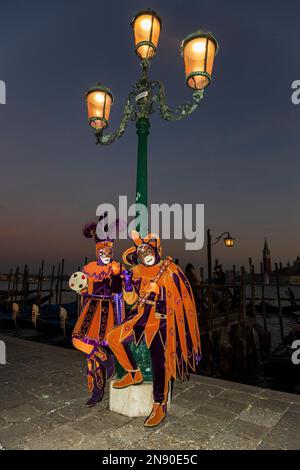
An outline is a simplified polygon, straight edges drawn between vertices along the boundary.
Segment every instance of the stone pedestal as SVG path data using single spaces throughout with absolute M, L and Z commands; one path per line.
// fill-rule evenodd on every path
M 114 380 L 110 381 L 110 386 L 109 409 L 117 413 L 130 417 L 147 417 L 151 412 L 153 405 L 153 383 L 144 383 L 136 386 L 132 385 L 123 389 L 114 389 L 113 386 Z M 169 393 L 168 409 L 170 405 L 170 395 Z

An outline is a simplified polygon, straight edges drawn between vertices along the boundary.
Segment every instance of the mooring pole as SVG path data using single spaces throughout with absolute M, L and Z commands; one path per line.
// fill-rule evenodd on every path
M 59 284 L 60 276 L 61 264 L 59 261 L 58 267 L 56 283 L 56 299 L 55 303 L 58 304 L 59 296 Z
M 52 269 L 50 285 L 50 291 L 49 300 L 49 304 L 51 304 L 53 293 L 53 286 L 55 270 L 55 265 L 53 265 Z
M 279 320 L 281 335 L 281 339 L 284 340 L 284 332 L 282 315 L 282 311 L 280 294 L 279 275 L 278 268 L 278 264 L 276 263 L 275 262 L 276 280 L 276 289 L 277 293 L 278 311 Z
M 26 303 L 26 295 L 27 271 L 27 264 L 25 264 L 23 273 L 22 282 L 21 300 L 21 311 L 24 311 Z
M 60 280 L 59 293 L 59 304 L 61 304 L 62 298 L 63 283 L 64 267 L 64 259 L 62 259 L 61 266 Z
M 262 308 L 262 312 L 264 324 L 264 331 L 266 335 L 267 329 L 266 310 L 265 299 L 265 288 L 264 281 L 265 275 L 262 261 L 260 264 L 261 282 L 261 294 Z
M 14 277 L 13 290 L 13 296 L 12 300 L 15 300 L 16 302 L 18 295 L 18 286 L 19 270 L 19 266 L 17 266 Z
M 212 269 L 211 250 L 211 238 L 210 229 L 208 229 L 207 232 L 207 257 L 208 275 L 208 281 L 209 285 L 211 284 L 212 280 Z
M 12 267 L 10 270 L 8 282 L 7 295 L 6 305 L 6 309 L 8 309 L 9 300 L 11 288 L 11 284 L 13 273 Z
M 246 305 L 246 271 L 244 266 L 240 266 L 240 273 L 241 281 L 240 279 L 241 293 L 241 303 L 242 325 L 242 331 L 244 355 L 244 359 L 246 362 L 247 342 L 247 326 Z
M 252 263 L 252 259 L 253 258 L 249 257 L 249 264 L 250 276 L 251 290 L 251 294 L 252 310 L 253 318 L 256 322 L 256 316 L 255 297 L 255 281 L 254 266 Z

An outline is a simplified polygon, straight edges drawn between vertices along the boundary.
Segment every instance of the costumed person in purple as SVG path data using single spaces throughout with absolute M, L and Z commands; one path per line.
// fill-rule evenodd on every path
M 84 226 L 83 233 L 88 239 L 94 237 L 96 245 L 96 260 L 89 263 L 79 272 L 73 274 L 69 281 L 70 288 L 77 291 L 82 297 L 82 309 L 72 335 L 72 342 L 75 347 L 86 354 L 88 370 L 87 372 L 88 388 L 92 395 L 85 405 L 94 406 L 102 400 L 106 381 L 115 373 L 114 357 L 109 348 L 106 339 L 111 328 L 122 321 L 124 311 L 122 297 L 122 281 L 120 275 L 120 264 L 113 260 L 113 241 L 108 237 L 104 239 L 98 239 L 96 232 L 97 223 L 93 222 Z
M 132 271 L 122 272 L 124 301 L 131 306 L 131 311 L 123 322 L 111 330 L 107 338 L 110 347 L 119 362 L 127 373 L 123 378 L 114 382 L 113 387 L 118 389 L 143 383 L 143 376 L 131 353 L 129 343 L 133 341 L 137 344 L 143 339 L 150 351 L 152 361 L 154 402 L 152 412 L 145 421 L 145 426 L 150 427 L 157 426 L 166 416 L 169 385 L 170 379 L 179 376 L 183 380 L 190 370 L 194 371 L 201 355 L 200 338 L 196 308 L 191 287 L 186 277 L 179 267 L 168 257 L 162 261 L 161 254 L 160 238 L 153 234 L 149 234 L 143 239 L 134 230 L 131 235 L 135 245 L 124 252 L 123 257 L 124 264 L 132 267 Z

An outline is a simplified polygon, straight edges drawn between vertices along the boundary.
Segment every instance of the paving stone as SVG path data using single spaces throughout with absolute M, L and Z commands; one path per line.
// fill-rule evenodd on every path
M 266 436 L 269 431 L 268 427 L 255 424 L 251 422 L 245 421 L 239 419 L 235 419 L 226 427 L 226 431 L 232 432 L 240 436 L 247 438 L 257 439 L 261 439 Z
M 158 432 L 160 433 L 153 434 L 148 438 L 140 443 L 139 446 L 143 448 L 145 445 L 145 449 L 156 450 L 199 450 L 204 449 L 209 440 L 206 436 L 205 438 L 199 436 L 198 440 L 190 439 L 185 436 L 179 437 L 180 436 L 175 437 L 169 434 Z
M 233 412 L 217 407 L 213 406 L 210 404 L 205 404 L 195 409 L 195 413 L 205 417 L 210 417 L 223 422 L 228 422 L 234 419 L 237 415 L 237 413 Z
M 172 395 L 172 401 L 173 403 L 175 399 L 176 400 L 181 396 L 184 394 L 185 390 L 179 389 L 174 389 Z
M 264 441 L 267 445 L 278 446 L 282 449 L 289 450 L 300 450 L 300 421 L 298 413 L 286 412 L 276 425 L 266 437 Z
M 260 393 L 261 389 L 261 388 L 257 386 L 239 383 L 227 381 L 228 386 L 224 388 L 226 388 L 229 390 L 234 390 L 251 394 L 252 395 L 257 395 Z
M 265 398 L 257 398 L 252 404 L 253 407 L 268 410 L 266 409 L 271 410 L 276 412 L 283 413 L 289 408 L 289 403 L 282 401 L 263 397 Z
M 193 408 L 200 405 L 211 401 L 213 397 L 213 396 L 208 393 L 202 392 L 203 391 L 198 391 L 197 388 L 192 388 L 194 389 L 190 389 L 178 397 L 177 403 L 184 403 L 188 402 L 190 408 L 192 407 Z
M 210 439 L 208 434 L 199 429 L 195 433 L 195 429 L 186 425 L 183 421 L 178 419 L 178 420 L 170 422 L 167 421 L 164 427 L 161 431 L 162 433 L 180 440 L 184 441 L 189 442 L 190 445 L 198 445 L 201 440 L 206 441 Z
M 71 427 L 64 425 L 52 430 L 45 434 L 39 436 L 34 439 L 31 439 L 22 447 L 26 450 L 65 450 L 73 448 L 75 446 L 80 446 L 84 439 L 83 435 L 79 432 L 75 430 Z
M 81 402 L 80 405 L 68 405 L 61 408 L 57 410 L 57 413 L 63 418 L 72 421 L 78 420 L 82 418 L 87 418 L 87 417 L 95 415 L 95 411 L 90 409 L 89 408 L 84 406 L 83 406 Z
M 180 381 L 176 381 L 175 383 L 174 381 L 173 392 L 180 390 L 185 391 L 193 387 L 194 387 L 194 382 L 190 381 L 186 381 L 182 382 Z
M 271 444 L 267 444 L 267 443 L 263 441 L 257 448 L 256 450 L 274 450 L 272 451 L 279 450 L 284 450 L 279 447 L 272 446 Z
M 179 418 L 189 413 L 189 408 L 181 406 L 180 405 L 176 403 L 172 403 L 168 411 L 168 415 L 170 416 L 174 416 L 178 418 Z
M 8 424 L 1 416 L 0 419 L 0 428 L 6 427 Z
M 220 433 L 211 440 L 205 447 L 205 449 L 210 450 L 253 450 L 257 448 L 260 442 L 258 439 L 249 439 L 235 433 L 226 431 Z
M 196 433 L 200 431 L 201 432 L 211 437 L 215 436 L 221 430 L 225 429 L 226 424 L 223 422 L 213 418 L 207 417 L 202 416 L 197 413 L 192 412 L 184 417 L 182 420 L 183 424 L 194 429 Z
M 66 388 L 54 386 L 42 387 L 35 387 L 28 390 L 28 393 L 37 398 L 41 399 L 45 399 L 51 403 L 59 403 L 63 404 L 64 402 L 68 402 L 82 397 L 83 391 L 75 387 L 70 388 Z
M 260 397 L 269 398 L 270 398 L 287 402 L 292 403 L 300 404 L 300 395 L 299 395 L 288 393 L 277 391 L 276 390 L 262 389 L 259 394 Z
M 260 388 L 256 386 L 244 384 L 239 383 L 225 380 L 212 377 L 204 376 L 199 376 L 192 374 L 190 380 L 192 382 L 201 383 L 205 384 L 209 384 L 220 387 L 220 388 L 234 390 L 238 391 L 242 391 L 253 394 L 257 394 L 261 392 Z
M 210 399 L 205 399 L 203 400 L 199 403 L 198 399 L 191 400 L 188 395 L 186 399 L 183 393 L 172 401 L 171 408 L 173 404 L 178 405 L 186 410 L 186 412 L 189 412 L 197 408 L 201 404 L 202 404 L 206 403 L 210 401 Z
M 281 413 L 267 409 L 255 407 L 256 406 L 249 405 L 249 407 L 240 413 L 239 419 L 246 421 L 251 422 L 258 425 L 265 426 L 271 428 L 278 422 L 282 415 Z
M 85 437 L 83 441 L 81 441 L 79 445 L 72 446 L 72 450 L 117 450 L 128 449 L 128 447 L 123 443 L 106 435 L 100 435 L 102 436 L 90 437 Z M 132 448 L 135 449 L 135 447 Z
M 230 400 L 248 404 L 253 403 L 256 399 L 256 395 L 248 393 L 243 391 L 237 390 L 226 390 L 220 394 L 218 398 L 226 399 L 230 399 Z
M 291 404 L 288 409 L 289 412 L 300 414 L 300 405 L 295 404 Z
M 31 406 L 42 413 L 45 414 L 57 411 L 65 406 L 67 405 L 64 401 L 60 402 L 51 402 L 46 399 L 48 398 L 38 398 L 31 395 L 30 395 L 26 402 Z
M 8 386 L 3 386 L 5 387 L 0 387 L 0 396 L 1 410 L 3 410 L 7 408 L 14 407 L 19 403 L 22 403 L 22 399 L 21 394 L 16 391 L 16 390 L 12 389 Z
M 28 421 L 27 422 L 23 422 L 10 426 L 6 428 L 0 429 L 0 443 L 7 449 L 12 450 L 21 445 L 28 439 L 34 436 L 38 436 L 40 433 L 36 426 L 32 422 Z
M 72 425 L 73 429 L 79 430 L 82 434 L 94 436 L 98 434 L 107 434 L 108 432 L 116 427 L 118 428 L 129 422 L 130 418 L 121 415 L 117 415 L 117 419 L 114 413 L 103 411 L 103 413 L 98 413 L 93 415 L 87 416 L 75 421 Z
M 126 424 L 120 427 L 114 427 L 114 429 L 111 429 L 108 435 L 112 438 L 121 441 L 125 445 L 133 446 L 137 444 L 146 439 L 149 439 L 153 433 L 157 432 L 157 428 L 146 428 L 143 424 L 145 418 L 135 418 Z M 160 428 L 162 430 L 165 424 L 162 424 Z
M 144 450 L 149 450 L 146 446 L 144 442 L 143 444 L 143 441 L 138 444 L 130 445 L 125 447 L 127 451 L 128 450 L 135 450 L 133 451 L 138 450 L 136 451 L 141 450 L 146 451 Z
M 224 390 L 224 388 L 223 388 L 209 384 L 197 383 L 192 387 L 194 388 L 189 389 L 186 393 L 193 391 L 202 395 L 204 394 L 211 398 L 215 397 L 221 394 Z
M 41 432 L 48 432 L 51 430 L 61 426 L 62 425 L 69 423 L 69 420 L 60 415 L 56 412 L 51 413 L 50 411 L 50 413 L 42 415 L 37 416 L 31 419 L 31 423 L 35 425 Z
M 216 397 L 210 402 L 211 406 L 212 406 L 223 409 L 223 410 L 227 410 L 234 413 L 239 413 L 246 408 L 247 408 L 248 404 L 244 402 L 240 402 L 234 401 L 230 399 L 224 398 L 222 398 L 222 395 Z
M 41 414 L 42 413 L 31 406 L 24 404 L 24 405 L 11 408 L 5 410 L 0 413 L 1 417 L 7 422 L 19 422 L 28 421 L 32 418 Z

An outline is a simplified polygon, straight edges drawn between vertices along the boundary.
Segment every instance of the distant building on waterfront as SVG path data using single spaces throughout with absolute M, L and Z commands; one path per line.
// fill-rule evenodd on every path
M 272 272 L 271 259 L 270 250 L 268 246 L 266 236 L 265 239 L 263 251 L 263 267 L 265 275 L 270 276 Z
M 285 267 L 282 263 L 283 262 L 279 262 L 278 271 L 279 280 L 280 284 L 291 285 L 300 285 L 300 257 L 299 254 L 291 265 L 288 261 Z M 276 284 L 276 269 L 272 270 L 271 253 L 266 238 L 265 238 L 263 250 L 263 267 L 265 275 L 265 284 Z M 257 274 L 256 282 L 259 280 L 259 274 Z
M 281 283 L 285 283 L 291 285 L 300 285 L 300 259 L 299 255 L 298 255 L 292 265 L 288 262 L 286 266 L 282 266 L 282 263 L 280 263 L 279 269 L 279 273 Z

